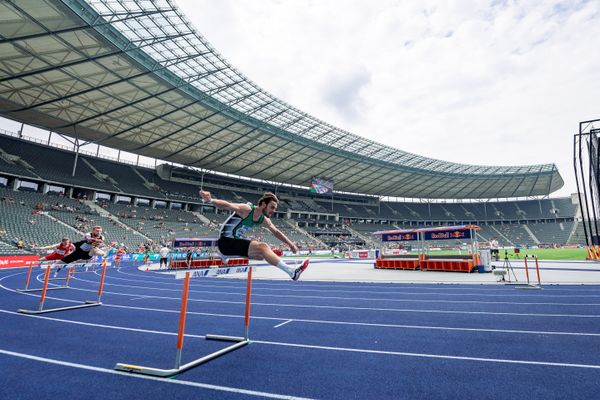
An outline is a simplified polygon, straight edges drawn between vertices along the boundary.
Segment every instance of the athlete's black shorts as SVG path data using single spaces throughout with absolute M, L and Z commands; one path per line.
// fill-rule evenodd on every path
M 89 253 L 89 251 L 85 251 L 78 247 L 76 247 L 76 249 L 71 253 L 61 259 L 61 261 L 68 264 L 78 260 L 88 260 L 92 258 L 92 257 Z
M 233 256 L 248 257 L 248 253 L 251 240 L 238 238 L 220 237 L 217 242 L 219 251 L 226 256 Z

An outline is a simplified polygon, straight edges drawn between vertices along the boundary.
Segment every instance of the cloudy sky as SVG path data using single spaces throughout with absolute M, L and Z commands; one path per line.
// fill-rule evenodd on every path
M 279 0 L 175 0 L 197 29 L 230 63 L 265 90 L 302 110 L 348 131 L 413 153 L 454 162 L 487 165 L 516 165 L 555 163 L 565 181 L 565 187 L 552 195 L 567 195 L 575 191 L 572 162 L 572 139 L 580 121 L 600 117 L 600 1 L 530 1 L 526 2 L 466 0 L 455 1 Z
M 323 120 L 348 131 L 412 153 L 448 161 L 481 165 L 522 165 L 556 163 L 566 185 L 551 196 L 565 196 L 576 191 L 572 158 L 572 141 L 580 121 L 600 118 L 600 1 L 542 1 L 460 0 L 454 1 L 328 0 L 175 0 L 177 5 L 201 34 L 236 68 L 262 88 L 288 103 Z M 2 128 L 17 132 L 19 124 L 3 119 Z M 116 150 L 102 149 L 103 153 L 116 157 Z M 27 127 L 25 134 L 35 136 L 33 128 Z

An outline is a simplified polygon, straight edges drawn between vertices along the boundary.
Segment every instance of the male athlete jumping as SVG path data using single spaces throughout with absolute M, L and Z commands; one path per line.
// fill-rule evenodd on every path
M 104 237 L 102 233 L 102 228 L 99 226 L 94 226 L 91 232 L 85 234 L 82 240 L 74 243 L 75 251 L 62 258 L 60 261 L 66 264 L 79 260 L 88 260 L 97 255 L 104 256 L 105 252 L 102 248 L 104 246 Z
M 43 257 L 41 257 L 39 261 L 60 260 L 61 259 L 75 250 L 75 246 L 71 243 L 69 237 L 64 237 L 60 243 L 47 246 L 39 247 L 35 247 L 38 249 L 45 249 L 45 250 L 54 248 L 53 252 Z
M 231 203 L 227 201 L 212 198 L 210 192 L 200 191 L 199 193 L 203 201 L 213 204 L 216 208 L 232 211 L 232 213 L 222 225 L 220 229 L 218 244 L 219 251 L 226 256 L 234 256 L 247 257 L 254 260 L 265 260 L 270 264 L 286 272 L 295 282 L 309 265 L 309 259 L 304 260 L 300 267 L 296 268 L 289 266 L 274 253 L 268 244 L 254 240 L 245 239 L 245 234 L 249 229 L 259 226 L 264 226 L 277 238 L 288 245 L 294 254 L 298 251 L 298 247 L 280 231 L 274 226 L 270 219 L 276 211 L 279 201 L 273 193 L 264 193 L 257 204 Z

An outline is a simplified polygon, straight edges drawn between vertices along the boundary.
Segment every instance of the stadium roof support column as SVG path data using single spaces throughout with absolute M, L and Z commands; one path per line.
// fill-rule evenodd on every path
M 74 177 L 75 176 L 78 159 L 80 147 L 79 140 L 76 136 L 75 141 L 75 145 L 76 151 L 73 166 L 72 173 L 72 177 Z M 75 129 L 75 134 L 76 132 L 76 127 L 74 127 Z

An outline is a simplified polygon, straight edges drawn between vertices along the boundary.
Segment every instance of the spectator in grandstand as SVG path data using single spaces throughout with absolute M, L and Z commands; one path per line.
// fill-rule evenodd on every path
M 17 244 L 17 248 L 20 250 L 24 249 L 23 248 L 24 243 L 22 239 L 18 239 Z
M 54 248 L 53 252 L 41 258 L 40 257 L 40 261 L 60 260 L 67 255 L 71 253 L 75 250 L 75 246 L 71 243 L 69 237 L 63 237 L 61 242 L 57 244 L 53 244 L 48 246 L 36 247 L 36 249 L 41 249 L 41 250 Z
M 245 239 L 245 233 L 250 229 L 260 226 L 266 227 L 277 238 L 288 245 L 293 253 L 298 253 L 298 246 L 273 225 L 271 218 L 277 209 L 279 200 L 273 193 L 265 192 L 256 205 L 249 203 L 233 203 L 223 200 L 213 199 L 210 192 L 200 191 L 200 195 L 203 201 L 213 204 L 217 208 L 227 210 L 232 212 L 222 225 L 219 232 L 218 247 L 220 252 L 225 256 L 239 256 L 257 260 L 264 260 L 288 274 L 290 278 L 296 281 L 309 265 L 309 259 L 304 260 L 300 267 L 296 268 L 289 266 L 274 253 L 268 244 L 254 240 Z
M 168 267 L 168 262 L 167 264 L 168 258 L 169 252 L 170 252 L 169 248 L 165 245 L 164 245 L 160 248 L 159 252 L 160 260 L 159 269 L 162 268 L 162 267 L 164 263 L 165 269 Z
M 498 241 L 496 237 L 493 237 L 491 241 L 489 242 L 490 250 L 491 257 L 496 261 L 500 260 L 499 259 L 499 245 Z

